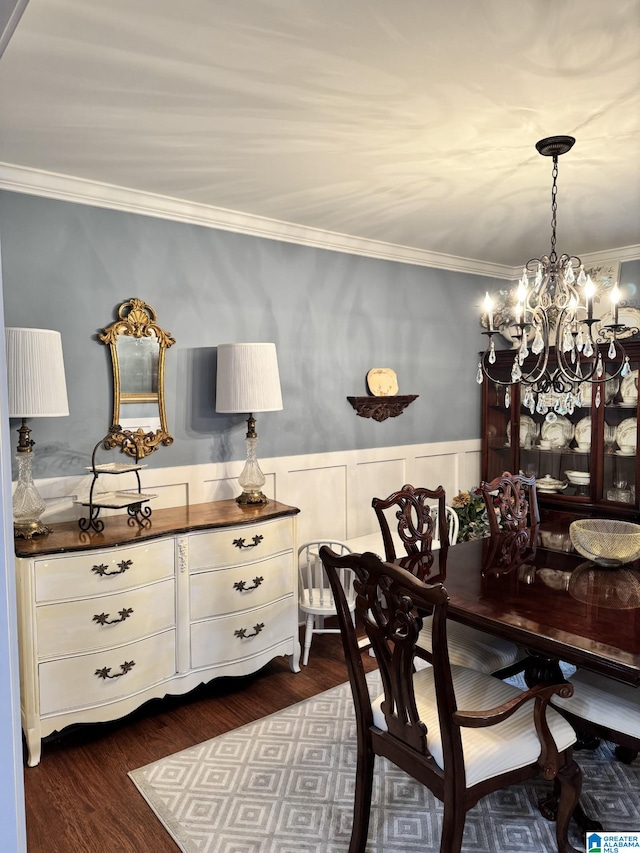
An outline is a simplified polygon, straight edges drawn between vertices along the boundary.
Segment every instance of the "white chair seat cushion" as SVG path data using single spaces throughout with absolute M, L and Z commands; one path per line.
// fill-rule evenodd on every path
M 509 641 L 451 620 L 447 620 L 447 637 L 450 661 L 452 665 L 464 666 L 488 674 L 495 672 L 527 657 L 526 651 Z M 432 627 L 432 616 L 426 616 L 423 621 L 423 627 L 417 642 L 418 647 L 431 651 L 432 647 L 431 635 Z
M 640 739 L 640 688 L 618 682 L 610 678 L 585 670 L 579 670 L 568 679 L 574 687 L 574 695 L 566 700 L 556 696 L 553 700 L 554 705 L 584 719 L 611 729 Z
M 533 720 L 534 703 L 532 699 L 505 721 L 488 728 L 461 728 L 467 787 L 471 787 L 484 780 L 535 762 L 540 754 L 540 745 Z M 493 709 L 523 692 L 519 688 L 488 675 L 462 667 L 451 666 L 457 705 L 460 710 L 479 711 Z M 414 674 L 414 686 L 419 717 L 427 727 L 427 746 L 436 763 L 444 769 L 443 754 L 432 667 L 428 667 Z M 547 721 L 559 751 L 569 748 L 577 739 L 574 730 L 560 714 L 551 708 L 547 708 Z M 380 705 L 384 699 L 383 693 L 372 703 L 374 724 L 386 732 L 387 725 Z

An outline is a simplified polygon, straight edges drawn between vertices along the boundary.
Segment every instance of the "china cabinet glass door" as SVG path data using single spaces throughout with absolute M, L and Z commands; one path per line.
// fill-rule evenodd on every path
M 521 455 L 521 468 L 525 474 L 536 477 L 539 496 L 559 496 L 575 498 L 580 502 L 589 501 L 592 488 L 592 435 L 593 431 L 592 402 L 593 387 L 585 382 L 581 390 L 579 405 L 572 408 L 557 408 L 557 403 L 564 395 L 552 393 L 538 396 L 537 403 L 533 411 L 522 406 L 520 413 L 521 422 L 527 425 Z
M 569 406 L 555 393 L 536 394 L 533 406 L 524 405 L 524 396 L 519 385 L 502 385 L 484 380 L 483 391 L 482 478 L 489 480 L 507 470 L 536 476 L 540 507 L 544 517 L 550 518 L 559 513 L 582 516 L 599 515 L 637 520 L 640 497 L 636 492 L 639 481 L 636 450 L 638 446 L 638 379 L 640 364 L 640 341 L 625 341 L 625 350 L 630 360 L 630 371 L 625 377 L 607 375 L 598 383 L 583 382 L 576 403 Z M 497 353 L 496 376 L 507 383 L 513 362 L 512 351 Z
M 638 402 L 638 360 L 630 362 L 631 372 L 621 379 L 611 381 L 616 385 L 615 391 L 606 402 L 604 409 L 603 432 L 603 460 L 602 493 L 598 496 L 600 500 L 615 504 L 637 505 L 636 496 L 637 450 L 638 420 L 637 416 Z
M 519 398 L 519 389 L 509 384 L 502 384 L 485 380 L 483 395 L 483 478 L 490 480 L 506 471 L 518 470 L 519 460 L 519 421 L 516 415 Z M 510 365 L 495 369 L 495 375 L 505 383 L 509 383 Z

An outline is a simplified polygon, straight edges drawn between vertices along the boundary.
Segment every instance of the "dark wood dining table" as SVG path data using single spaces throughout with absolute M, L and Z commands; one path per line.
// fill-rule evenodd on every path
M 558 665 L 558 660 L 589 669 L 640 687 L 640 561 L 616 568 L 602 568 L 588 561 L 572 548 L 567 523 L 544 523 L 509 538 L 509 534 L 456 544 L 433 553 L 428 559 L 407 557 L 396 561 L 428 581 L 443 581 L 450 596 L 449 616 L 457 621 L 511 640 L 529 650 L 532 657 L 525 675 L 528 683 L 562 678 Z
M 524 647 L 530 653 L 523 673 L 528 686 L 543 681 L 556 684 L 564 679 L 560 661 L 586 668 L 640 687 L 640 561 L 615 568 L 600 567 L 587 560 L 573 549 L 567 524 L 555 522 L 480 540 L 459 543 L 421 557 L 406 557 L 395 561 L 428 582 L 443 582 L 449 594 L 449 617 L 467 625 L 504 637 Z M 573 816 L 584 831 L 601 830 L 603 825 L 588 816 L 579 804 Z M 554 817 L 557 806 L 556 793 L 539 801 L 540 810 L 549 820 Z M 588 742 L 578 733 L 582 747 Z

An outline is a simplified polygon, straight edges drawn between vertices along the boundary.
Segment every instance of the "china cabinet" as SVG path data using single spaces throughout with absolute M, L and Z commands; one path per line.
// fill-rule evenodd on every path
M 296 509 L 273 501 L 257 507 L 241 507 L 233 500 L 156 511 L 148 526 L 132 528 L 126 515 L 112 517 L 102 533 L 81 532 L 75 522 L 59 524 L 48 537 L 15 542 L 16 556 L 22 723 L 31 767 L 39 762 L 42 738 L 69 725 L 118 719 L 152 698 L 185 693 L 214 677 L 250 674 L 278 655 L 289 655 L 291 670 L 299 672 L 298 607 L 295 526 Z
M 630 361 L 631 372 L 624 377 L 611 377 L 609 372 L 598 383 L 583 382 L 579 389 L 579 405 L 566 407 L 562 394 L 537 395 L 533 410 L 523 405 L 524 391 L 521 385 L 509 382 L 515 353 L 513 349 L 498 352 L 492 370 L 494 377 L 505 384 L 484 378 L 482 394 L 482 441 L 481 476 L 487 481 L 507 470 L 537 476 L 538 496 L 542 519 L 576 516 L 616 517 L 639 520 L 637 486 L 639 480 L 637 448 L 638 442 L 638 368 L 640 364 L 640 340 L 624 341 L 624 346 Z M 553 348 L 550 357 L 550 369 L 555 368 Z

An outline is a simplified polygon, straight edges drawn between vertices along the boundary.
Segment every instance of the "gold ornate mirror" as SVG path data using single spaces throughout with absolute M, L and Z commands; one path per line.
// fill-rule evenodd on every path
M 173 443 L 173 437 L 167 432 L 164 393 L 164 361 L 166 349 L 174 344 L 176 340 L 156 323 L 156 311 L 140 299 L 133 298 L 122 303 L 118 309 L 118 320 L 105 329 L 98 338 L 110 347 L 113 372 L 113 412 L 112 425 L 104 446 L 114 447 L 120 446 L 123 453 L 140 460 L 149 455 L 161 445 L 167 446 Z

